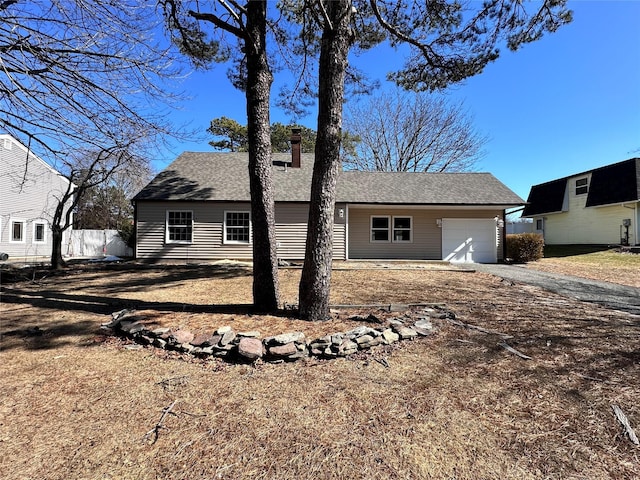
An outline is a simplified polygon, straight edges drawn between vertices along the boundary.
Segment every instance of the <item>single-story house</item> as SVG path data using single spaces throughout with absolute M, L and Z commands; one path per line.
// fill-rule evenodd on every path
M 530 190 L 528 200 L 523 212 L 523 217 L 533 218 L 535 231 L 543 234 L 546 244 L 552 245 L 573 244 L 616 245 L 639 245 L 640 203 L 640 157 L 627 160 L 572 175 L 534 186 Z
M 1 134 L 0 139 L 0 252 L 9 255 L 9 259 L 20 258 L 50 257 L 52 250 L 51 223 L 55 209 L 61 197 L 70 187 L 74 188 L 66 178 L 37 156 L 18 140 L 7 134 Z M 65 231 L 63 242 L 68 240 L 69 231 Z
M 504 209 L 524 204 L 523 200 L 489 173 L 407 173 L 340 171 L 337 182 L 333 251 L 335 260 L 373 259 L 444 260 L 455 262 L 496 262 L 504 258 Z M 226 258 L 247 259 L 252 258 L 250 198 L 247 153 L 184 152 L 134 197 L 136 236 L 135 258 L 145 261 L 201 261 Z M 314 158 L 312 154 L 301 154 L 292 141 L 292 154 L 273 154 L 273 174 L 278 258 L 298 261 L 304 257 L 309 198 Z

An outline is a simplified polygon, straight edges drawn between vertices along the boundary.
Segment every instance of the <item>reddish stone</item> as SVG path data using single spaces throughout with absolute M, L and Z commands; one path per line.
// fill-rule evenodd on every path
M 296 345 L 293 341 L 284 345 L 278 346 L 274 346 L 269 348 L 269 353 L 275 356 L 284 357 L 292 355 L 298 352 Z
M 250 360 L 256 360 L 262 357 L 263 353 L 263 345 L 261 340 L 255 338 L 247 337 L 242 337 L 239 342 L 238 347 L 238 354 Z
M 190 343 L 193 339 L 194 341 L 194 334 L 187 330 L 178 330 L 173 332 L 172 331 L 171 335 L 177 344 L 185 344 Z

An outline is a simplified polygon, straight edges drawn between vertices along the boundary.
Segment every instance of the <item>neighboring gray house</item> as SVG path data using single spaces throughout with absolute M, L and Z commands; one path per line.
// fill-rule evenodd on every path
M 506 208 L 522 205 L 524 201 L 489 173 L 401 173 L 340 171 L 338 175 L 333 248 L 335 260 L 374 259 L 444 260 L 455 262 L 495 262 L 503 258 L 504 214 Z M 194 262 L 225 258 L 248 259 L 252 258 L 250 199 L 247 153 L 184 152 L 135 196 L 136 258 L 148 261 L 173 260 Z M 300 154 L 295 145 L 293 154 L 274 154 L 273 178 L 275 193 L 276 232 L 279 259 L 298 260 L 304 258 L 308 205 L 314 157 L 310 154 Z
M 50 226 L 52 216 L 61 194 L 67 190 L 70 182 L 10 135 L 2 134 L 0 138 L 0 252 L 7 254 L 11 257 L 23 257 L 50 256 L 52 248 Z

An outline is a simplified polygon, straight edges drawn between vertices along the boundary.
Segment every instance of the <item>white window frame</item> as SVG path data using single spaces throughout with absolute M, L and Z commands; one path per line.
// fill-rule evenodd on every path
M 194 236 L 194 216 L 192 210 L 166 210 L 165 235 L 165 243 L 170 244 L 192 244 Z M 171 239 L 171 228 L 178 228 L 186 225 L 187 229 L 190 227 L 190 240 L 179 240 Z M 188 213 L 191 217 L 191 221 L 190 225 L 182 224 L 170 224 L 169 221 L 171 213 Z
M 392 225 L 391 216 L 387 215 L 370 215 L 370 243 L 390 243 L 392 236 Z M 373 227 L 374 219 L 387 219 L 387 228 Z M 374 239 L 374 231 L 387 231 L 387 240 L 382 240 Z
M 251 212 L 248 210 L 224 210 L 223 241 L 224 244 L 239 245 L 250 245 L 252 242 L 252 223 Z M 228 224 L 228 214 L 239 214 L 248 215 L 249 223 L 247 227 L 243 226 L 234 226 L 230 227 Z M 243 228 L 248 228 L 248 240 L 246 241 L 228 239 L 229 229 L 238 229 Z
M 45 220 L 34 220 L 32 226 L 32 239 L 33 243 L 42 244 L 46 244 L 48 241 L 48 237 L 47 233 L 48 227 L 48 222 Z M 36 233 L 37 233 L 37 226 L 42 224 L 43 228 L 43 236 L 42 240 L 38 240 Z
M 392 243 L 413 243 L 413 217 L 406 215 L 401 215 L 397 216 L 392 216 Z M 395 222 L 396 219 L 409 219 L 410 225 L 408 229 L 404 228 L 396 227 Z M 400 239 L 396 239 L 396 231 L 409 231 L 409 240 Z
M 588 177 L 580 177 L 582 178 L 577 178 L 575 181 L 575 196 L 587 194 L 589 189 L 589 181 Z M 578 185 L 578 182 L 583 182 L 584 180 L 584 184 L 582 184 Z M 580 192 L 577 190 L 581 190 Z
M 26 221 L 22 219 L 14 218 L 9 219 L 9 239 L 10 243 L 19 243 L 21 244 L 26 243 Z M 14 224 L 22 224 L 21 232 L 22 230 L 22 238 L 19 240 L 15 240 L 14 235 Z

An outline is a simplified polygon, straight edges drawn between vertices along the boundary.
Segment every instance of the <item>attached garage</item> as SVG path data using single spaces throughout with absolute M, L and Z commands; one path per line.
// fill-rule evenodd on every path
M 453 262 L 496 262 L 502 259 L 504 209 L 524 204 L 523 200 L 489 173 L 376 172 L 339 170 L 336 186 L 333 239 L 333 255 L 336 260 L 445 260 Z M 134 197 L 136 209 L 136 258 L 148 260 L 162 259 L 196 261 L 224 258 L 249 258 L 253 255 L 248 159 L 245 152 L 185 152 Z M 279 259 L 302 260 L 305 251 L 310 192 L 314 161 L 313 154 L 294 154 L 289 162 L 287 154 L 274 154 L 273 175 L 276 238 Z M 238 225 L 228 225 L 239 214 L 250 221 L 239 226 L 250 231 L 240 238 L 229 233 L 237 231 Z M 175 216 L 171 212 L 187 213 L 187 226 L 169 222 Z M 178 238 L 172 233 L 186 231 L 186 238 Z
M 442 218 L 442 259 L 454 263 L 496 263 L 498 242 L 496 219 L 482 219 Z

